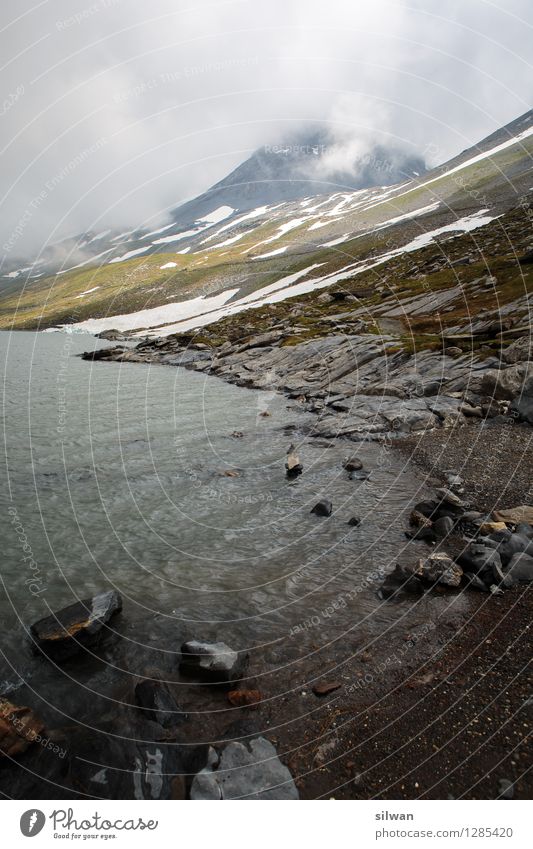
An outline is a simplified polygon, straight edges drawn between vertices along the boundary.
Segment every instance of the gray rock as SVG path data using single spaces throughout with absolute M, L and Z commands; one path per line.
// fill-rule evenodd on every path
M 110 619 L 122 609 L 122 599 L 116 591 L 108 591 L 85 600 L 77 602 L 48 617 L 42 619 L 32 625 L 30 631 L 34 646 L 55 660 L 63 660 L 84 649 L 93 648 L 100 640 Z
M 509 564 L 505 571 L 504 581 L 504 585 L 508 587 L 514 586 L 520 583 L 528 583 L 533 582 L 533 557 L 524 553 L 518 553 L 513 555 Z
M 232 799 L 261 800 L 297 800 L 299 795 L 290 771 L 278 758 L 275 747 L 265 738 L 259 737 L 250 741 L 248 746 L 238 742 L 231 742 L 223 749 L 219 759 L 213 749 L 210 750 L 210 762 L 193 780 L 190 793 L 191 800 L 227 800 Z
M 443 516 L 435 521 L 433 524 L 433 530 L 436 535 L 441 538 L 444 538 L 449 535 L 453 531 L 455 524 L 452 518 L 448 516 Z
M 532 359 L 532 341 L 529 336 L 525 336 L 518 339 L 501 352 L 501 359 L 508 364 L 516 364 L 522 362 L 526 362 Z
M 138 683 L 135 688 L 135 699 L 137 704 L 143 711 L 148 719 L 164 727 L 172 727 L 187 718 L 186 714 L 178 709 L 176 703 L 167 686 L 163 682 L 147 679 Z
M 359 471 L 363 469 L 363 463 L 358 457 L 354 456 L 346 459 L 343 463 L 343 468 L 350 473 Z
M 408 567 L 413 574 L 421 580 L 432 584 L 437 583 L 452 587 L 456 587 L 460 585 L 463 573 L 462 568 L 452 560 L 450 556 L 442 552 L 434 552 L 429 557 L 419 559 L 414 567 Z
M 529 378 L 515 395 L 517 396 L 513 398 L 510 408 L 511 413 L 513 413 L 522 421 L 533 424 L 533 378 Z
M 500 370 L 490 369 L 484 373 L 481 384 L 481 390 L 482 394 L 489 396 L 498 400 L 512 400 L 523 394 L 523 391 L 530 378 L 533 377 L 533 364 L 529 363 L 519 363 L 521 364 L 509 366 Z
M 333 508 L 332 502 L 327 499 L 322 499 L 312 508 L 311 513 L 323 517 L 327 517 L 331 516 Z
M 195 640 L 191 640 L 181 646 L 182 659 L 180 665 L 180 672 L 200 678 L 213 683 L 227 683 L 241 680 L 244 668 L 245 658 L 222 642 L 208 643 Z

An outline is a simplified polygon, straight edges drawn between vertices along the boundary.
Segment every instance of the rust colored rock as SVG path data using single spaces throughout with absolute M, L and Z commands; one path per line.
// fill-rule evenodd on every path
M 257 709 L 262 699 L 262 693 L 258 690 L 250 690 L 245 689 L 241 690 L 233 690 L 228 693 L 228 700 L 233 707 L 248 707 L 252 709 Z
M 30 708 L 17 706 L 6 700 L 0 699 L 0 755 L 7 757 L 15 757 L 23 752 L 31 745 L 39 739 L 44 728 L 44 724 L 39 720 Z

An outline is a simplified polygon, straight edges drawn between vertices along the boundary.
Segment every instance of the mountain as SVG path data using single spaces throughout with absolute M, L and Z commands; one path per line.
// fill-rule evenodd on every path
M 509 310 L 529 273 L 508 252 L 532 249 L 530 202 L 533 185 L 533 112 L 529 112 L 438 168 L 403 179 L 399 185 L 345 186 L 348 176 L 338 170 L 336 178 L 342 183 L 326 189 L 312 174 L 307 158 L 319 155 L 295 150 L 258 152 L 209 192 L 177 210 L 167 224 L 149 233 L 138 230 L 117 234 L 90 234 L 57 247 L 62 266 L 51 277 L 40 260 L 4 280 L 10 288 L 0 294 L 0 327 L 41 328 L 64 324 L 95 332 L 111 328 L 158 336 L 206 325 L 224 317 L 342 283 L 379 300 L 380 277 L 389 278 L 389 269 L 407 264 L 426 266 L 426 254 L 435 257 L 429 284 L 435 292 L 453 285 L 446 259 L 464 245 L 465 255 L 477 256 L 467 266 L 486 276 L 488 263 L 471 247 L 485 242 L 501 264 L 506 283 L 499 295 Z M 266 203 L 268 191 L 304 192 L 305 197 Z M 389 151 L 389 174 L 406 176 L 406 167 L 416 170 L 414 161 L 402 160 L 395 173 Z M 416 290 L 423 272 L 405 284 L 405 292 Z M 370 170 L 363 179 L 377 178 L 376 163 L 364 160 Z M 319 167 L 334 160 L 325 150 Z M 260 172 L 266 180 L 248 179 Z M 454 315 L 449 303 L 445 320 Z
M 173 220 L 184 226 L 192 225 L 216 207 L 230 207 L 239 213 L 263 206 L 286 202 L 321 194 L 397 184 L 425 173 L 426 165 L 422 158 L 395 146 L 373 145 L 349 161 L 349 167 L 339 168 L 334 166 L 337 143 L 325 132 L 317 131 L 298 135 L 289 140 L 260 148 L 226 177 L 200 196 L 178 207 L 172 214 Z

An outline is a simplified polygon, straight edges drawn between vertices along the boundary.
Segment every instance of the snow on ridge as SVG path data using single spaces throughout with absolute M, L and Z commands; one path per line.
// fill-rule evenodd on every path
M 185 238 L 197 235 L 201 231 L 197 230 L 189 230 L 157 239 L 152 242 L 152 245 L 167 244 L 172 242 L 181 240 Z
M 226 205 L 221 206 L 209 213 L 197 220 L 203 223 L 207 223 L 211 225 L 216 224 L 224 220 L 234 213 L 235 209 Z
M 110 264 L 122 262 L 141 254 L 149 250 L 150 246 L 145 247 L 132 250 L 118 257 L 111 259 L 108 264 Z
M 161 266 L 160 265 L 160 270 L 165 270 L 165 269 L 177 267 L 178 264 L 174 262 L 167 262 L 167 263 Z
M 254 260 L 267 258 L 270 257 L 282 254 L 287 250 L 287 246 L 284 247 L 262 254 L 253 257 Z
M 101 288 L 99 285 L 94 287 L 83 292 L 76 296 L 76 299 L 82 298 L 86 295 L 91 293 Z

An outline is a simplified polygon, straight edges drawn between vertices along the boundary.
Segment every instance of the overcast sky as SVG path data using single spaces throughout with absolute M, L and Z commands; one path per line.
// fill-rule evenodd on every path
M 0 243 L 11 257 L 31 254 L 64 235 L 111 226 L 151 225 L 160 221 L 165 211 L 210 186 L 259 146 L 278 141 L 307 121 L 322 122 L 346 143 L 374 130 L 428 154 L 432 164 L 441 162 L 532 107 L 532 0 L 291 0 L 39 0 L 2 0 L 0 11 L 2 102 L 0 109 L 1 189 Z

